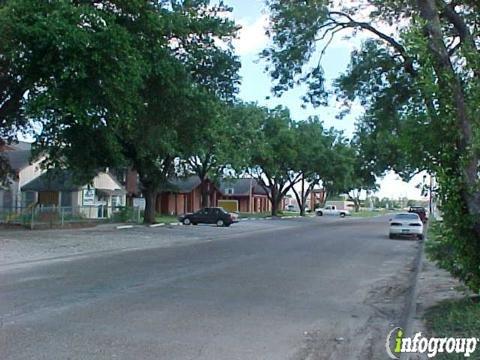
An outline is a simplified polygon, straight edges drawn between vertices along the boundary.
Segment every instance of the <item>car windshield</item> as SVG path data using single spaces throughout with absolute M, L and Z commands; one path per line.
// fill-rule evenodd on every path
M 417 214 L 399 214 L 395 216 L 394 219 L 399 220 L 418 220 L 419 218 Z

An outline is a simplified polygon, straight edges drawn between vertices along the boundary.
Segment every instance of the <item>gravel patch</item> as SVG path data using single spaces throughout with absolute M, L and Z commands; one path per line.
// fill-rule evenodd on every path
M 0 230 L 0 266 L 10 265 L 18 263 L 99 252 L 162 247 L 178 246 L 205 241 L 220 240 L 225 238 L 238 236 L 248 232 L 267 231 L 284 227 L 299 226 L 300 218 L 296 223 L 292 220 L 278 221 L 244 221 L 225 228 L 207 225 L 191 226 L 178 226 L 168 225 L 157 227 L 150 227 L 141 225 L 125 228 L 110 224 L 102 225 L 93 228 L 73 229 L 38 230 Z

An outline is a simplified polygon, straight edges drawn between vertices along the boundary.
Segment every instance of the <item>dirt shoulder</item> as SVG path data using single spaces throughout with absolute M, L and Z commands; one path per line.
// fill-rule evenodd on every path
M 420 332 L 426 337 L 434 336 L 429 330 L 425 321 L 426 313 L 433 307 L 446 300 L 459 300 L 463 299 L 468 295 L 468 291 L 462 283 L 452 277 L 448 272 L 437 267 L 432 261 L 428 260 L 424 253 L 421 270 L 418 275 L 416 306 L 416 313 L 411 327 L 414 334 Z M 427 355 L 421 355 L 417 354 L 406 357 L 406 359 L 416 360 L 419 359 L 428 359 Z

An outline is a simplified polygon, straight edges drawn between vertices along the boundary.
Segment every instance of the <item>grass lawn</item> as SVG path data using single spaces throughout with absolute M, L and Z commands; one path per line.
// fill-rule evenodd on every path
M 271 212 L 263 213 L 246 213 L 240 212 L 239 215 L 240 218 L 262 218 L 271 217 Z M 289 211 L 279 211 L 277 214 L 278 217 L 280 217 L 299 216 L 300 214 L 299 212 Z M 314 215 L 313 211 L 312 213 L 306 213 L 306 216 L 312 216 Z
M 164 224 L 174 223 L 178 222 L 178 218 L 175 216 L 162 215 L 155 218 L 156 222 L 157 223 L 166 223 Z
M 473 337 L 478 338 L 480 334 L 480 297 L 467 297 L 463 299 L 449 300 L 443 301 L 437 305 L 428 309 L 425 314 L 425 322 L 430 336 L 441 337 L 457 337 L 466 338 Z M 435 221 L 432 221 L 428 228 L 427 254 L 429 250 L 428 246 L 430 242 L 434 241 L 435 237 L 439 235 L 439 229 Z M 462 354 L 447 354 L 438 354 L 434 359 L 466 359 Z M 480 346 L 477 345 L 477 351 L 470 356 L 470 359 L 480 359 Z
M 264 213 L 250 213 L 240 212 L 239 214 L 239 218 L 263 218 L 271 216 L 271 214 L 270 212 Z
M 278 215 L 280 217 L 297 216 L 301 215 L 300 214 L 300 212 L 292 211 L 282 211 L 284 212 L 279 212 Z
M 445 301 L 427 310 L 425 317 L 426 324 L 429 331 L 429 336 L 442 337 L 459 337 L 466 338 L 473 337 L 478 338 L 480 333 L 480 299 L 478 298 L 468 298 L 460 300 L 453 300 Z M 462 354 L 438 354 L 434 359 L 466 359 Z M 480 359 L 480 349 L 477 345 L 477 351 L 471 355 L 470 359 Z
M 352 211 L 351 214 L 354 217 L 371 217 L 385 215 L 393 213 L 393 211 L 384 210 L 380 211 L 360 210 L 361 211 L 357 212 Z

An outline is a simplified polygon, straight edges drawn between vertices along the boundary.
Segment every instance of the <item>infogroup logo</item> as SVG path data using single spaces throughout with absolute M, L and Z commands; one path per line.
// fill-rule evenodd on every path
M 429 338 L 423 337 L 421 332 L 416 333 L 413 338 L 405 337 L 405 333 L 403 329 L 398 327 L 391 330 L 388 335 L 386 341 L 386 349 L 388 356 L 392 359 L 399 359 L 401 353 L 409 353 L 426 354 L 428 358 L 432 358 L 441 353 L 453 354 L 452 353 L 461 354 L 468 359 L 476 350 L 477 344 L 480 343 L 480 339 L 476 338 L 455 338 L 451 337 L 447 338 L 437 338 L 433 337 Z

